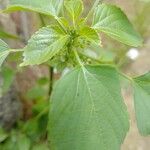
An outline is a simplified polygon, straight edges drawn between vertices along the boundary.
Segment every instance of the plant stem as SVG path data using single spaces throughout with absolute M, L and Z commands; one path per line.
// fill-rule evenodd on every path
M 133 82 L 132 78 L 123 73 L 119 71 L 118 71 L 120 75 L 126 79 L 131 82 Z
M 54 68 L 50 66 L 48 66 L 49 68 L 48 67 L 49 71 L 49 89 L 48 94 L 50 97 L 52 92 L 53 86 L 53 82 L 54 74 L 53 70 L 54 72 Z M 42 15 L 41 14 L 39 15 L 42 25 L 42 26 L 46 26 L 46 24 L 44 20 Z
M 73 19 L 73 26 L 76 31 L 76 23 L 74 15 L 72 19 Z
M 79 56 L 76 50 L 74 48 L 73 51 L 77 60 L 79 65 L 83 67 L 83 64 L 80 58 L 79 57 Z
M 49 92 L 48 93 L 50 97 L 53 89 L 53 85 L 54 75 L 54 68 L 53 67 L 49 67 Z

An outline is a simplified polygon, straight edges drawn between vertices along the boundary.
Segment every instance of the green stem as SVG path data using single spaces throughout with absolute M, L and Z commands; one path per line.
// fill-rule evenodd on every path
M 53 85 L 54 75 L 54 68 L 53 67 L 49 67 L 49 95 L 50 97 L 53 89 Z
M 54 73 L 54 68 L 50 66 L 48 66 L 49 68 L 49 89 L 48 93 L 50 97 L 52 92 L 53 87 L 53 83 Z M 46 26 L 46 24 L 44 20 L 42 15 L 39 15 L 42 25 L 42 26 Z
M 121 76 L 131 82 L 133 82 L 132 78 L 123 73 L 119 71 L 118 71 Z
M 76 28 L 75 17 L 73 15 L 73 26 L 75 30 Z
M 74 48 L 73 51 L 77 60 L 78 64 L 83 67 L 83 64 L 76 50 Z

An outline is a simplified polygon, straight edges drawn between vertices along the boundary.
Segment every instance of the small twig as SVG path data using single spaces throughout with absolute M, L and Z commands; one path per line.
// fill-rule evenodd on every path
M 76 50 L 74 48 L 73 51 L 77 60 L 79 65 L 83 67 L 83 64 Z
M 53 84 L 54 76 L 54 71 L 53 67 L 49 67 L 49 93 L 48 91 L 50 97 L 52 92 L 53 88 Z
M 118 71 L 121 76 L 126 79 L 132 83 L 133 81 L 133 79 L 125 74 L 119 71 Z

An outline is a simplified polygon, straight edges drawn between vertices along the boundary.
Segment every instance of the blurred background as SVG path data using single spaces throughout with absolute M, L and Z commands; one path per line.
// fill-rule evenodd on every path
M 24 145 L 27 147 L 33 143 L 34 143 L 33 149 L 41 148 L 43 150 L 47 149 L 46 132 L 48 106 L 49 88 L 47 81 L 49 81 L 49 68 L 43 65 L 23 68 L 18 67 L 18 65 L 22 60 L 20 53 L 9 56 L 9 57 L 3 66 L 0 72 L 0 87 L 3 95 L 0 99 L 0 126 L 6 129 L 7 132 L 0 128 L 0 150 L 16 150 L 16 142 L 20 146 Z M 103 47 L 94 49 L 98 54 L 101 61 L 111 62 L 115 62 L 118 67 L 125 73 L 131 76 L 141 75 L 150 70 L 150 3 L 145 0 L 103 0 L 103 2 L 115 4 L 120 7 L 125 12 L 137 31 L 141 34 L 144 39 L 144 45 L 138 48 L 130 47 L 119 43 L 102 34 L 101 33 Z M 49 19 L 38 14 L 29 12 L 17 12 L 10 14 L 0 14 L 0 38 L 10 45 L 11 48 L 23 48 L 33 33 L 43 26 L 43 20 L 46 24 L 50 23 Z M 123 145 L 122 146 L 122 150 L 150 150 L 150 137 L 144 137 L 140 136 L 137 129 L 134 111 L 132 92 L 131 87 L 123 83 L 124 87 L 122 91 L 130 116 L 130 122 L 131 126 Z M 88 12 L 94 1 L 95 0 L 84 0 L 86 8 L 84 15 Z M 0 0 L 0 9 L 5 8 L 9 2 L 8 0 Z M 59 73 L 55 70 L 55 78 L 59 78 Z

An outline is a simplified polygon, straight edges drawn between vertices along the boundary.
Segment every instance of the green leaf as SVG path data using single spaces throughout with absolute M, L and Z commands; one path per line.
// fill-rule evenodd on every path
M 120 150 L 120 146 L 124 139 L 129 128 L 128 115 L 121 95 L 119 82 L 118 79 L 118 75 L 116 71 L 113 67 L 107 66 L 88 66 L 84 67 L 75 69 L 58 81 L 56 85 L 52 94 L 51 101 L 49 128 L 49 137 L 51 149 L 64 150 Z
M 76 21 L 81 14 L 83 10 L 83 4 L 82 0 L 66 0 L 65 3 L 65 7 L 71 17 L 72 17 L 73 21 Z
M 143 41 L 139 34 L 135 31 L 133 27 L 126 16 L 122 11 L 121 9 L 113 5 L 107 4 L 100 4 L 95 11 L 94 16 L 92 28 L 97 29 L 100 31 L 105 33 L 109 36 L 125 44 L 133 46 L 141 46 Z
M 63 0 L 42 0 L 44 1 L 40 0 L 11 0 L 9 5 L 8 6 L 6 10 L 3 11 L 5 12 L 9 12 L 24 10 L 34 11 L 40 13 L 47 15 L 57 16 L 63 4 Z
M 37 144 L 33 146 L 32 150 L 49 150 L 48 146 L 46 144 L 42 143 L 43 144 Z
M 99 36 L 96 30 L 91 28 L 87 26 L 85 26 L 79 30 L 79 32 L 80 38 L 84 38 L 90 42 L 95 45 L 100 45 L 101 43 L 100 37 Z
M 29 138 L 25 135 L 19 135 L 17 142 L 18 150 L 30 150 L 31 142 Z
M 23 128 L 24 132 L 33 140 L 35 141 L 39 139 L 38 128 L 38 121 L 37 120 L 33 118 L 33 119 L 28 120 L 24 125 Z
M 65 45 L 66 44 L 69 37 L 68 35 L 67 35 L 56 26 L 50 26 L 42 28 L 33 35 L 29 41 L 28 45 L 24 48 L 24 52 L 23 54 L 24 58 L 24 62 L 21 65 L 21 66 L 32 65 L 40 64 L 45 62 L 49 60 L 57 54 L 59 53 L 59 52 Z
M 46 97 L 47 91 L 45 89 L 39 86 L 36 86 L 34 87 L 27 92 L 27 98 L 30 99 L 39 99 L 44 97 L 45 95 Z
M 8 45 L 3 41 L 0 39 L 0 68 L 1 66 L 5 60 L 8 55 L 9 55 L 9 50 L 8 52 L 9 48 Z
M 138 128 L 141 134 L 147 136 L 145 135 L 150 135 L 150 72 L 146 74 L 139 77 L 134 78 L 133 80 L 134 80 L 133 84 L 134 88 L 134 101 L 136 116 Z
M 0 73 L 2 74 L 3 80 L 3 84 L 2 89 L 3 93 L 9 92 L 7 91 L 11 88 L 10 87 L 12 84 L 14 80 L 15 72 L 15 70 L 7 67 L 3 67 L 1 72 Z
M 9 136 L 5 142 L 2 144 L 4 144 L 2 148 L 2 150 L 11 150 L 16 149 L 14 150 L 19 150 L 17 145 L 17 141 L 18 137 L 17 132 L 15 130 L 11 130 L 13 131 L 9 132 Z
M 1 146 L 1 142 L 2 142 L 7 139 L 9 135 L 0 127 L 0 144 Z

